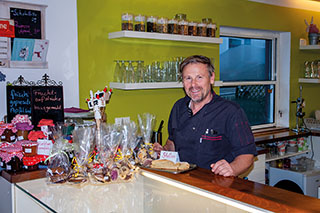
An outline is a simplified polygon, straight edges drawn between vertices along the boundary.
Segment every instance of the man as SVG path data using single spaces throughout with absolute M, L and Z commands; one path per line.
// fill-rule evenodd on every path
M 214 69 L 209 58 L 198 55 L 188 57 L 180 64 L 180 72 L 186 96 L 175 103 L 171 111 L 168 127 L 169 136 L 166 144 L 163 148 L 159 143 L 154 144 L 154 150 L 158 152 L 162 150 L 173 151 L 178 151 L 181 161 L 186 161 L 190 163 L 194 163 L 203 168 L 211 169 L 213 173 L 225 176 L 236 176 L 246 171 L 252 165 L 256 150 L 253 136 L 245 114 L 238 104 L 232 102 L 224 99 L 219 96 L 213 91 L 212 87 L 215 78 Z

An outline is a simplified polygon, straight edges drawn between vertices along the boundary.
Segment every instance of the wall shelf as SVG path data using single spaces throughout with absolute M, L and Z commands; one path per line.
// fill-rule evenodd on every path
M 108 37 L 109 39 L 124 38 L 130 38 L 151 39 L 159 40 L 180 41 L 191 42 L 204 43 L 221 44 L 223 40 L 220 38 L 215 38 L 196 36 L 188 36 L 172 34 L 156 33 L 147 32 L 127 31 L 118 31 L 116 32 L 111 32 Z
M 320 50 L 320 45 L 300 45 L 300 50 Z
M 299 83 L 320 83 L 320 79 L 306 78 L 299 78 Z
M 309 152 L 311 151 L 309 150 L 304 150 L 306 151 L 302 151 L 294 153 L 286 153 L 286 154 L 282 156 L 278 155 L 270 157 L 267 156 L 266 158 L 266 162 L 268 162 L 272 161 L 286 158 L 295 156 L 308 153 Z
M 144 89 L 142 90 L 149 89 L 158 89 L 181 88 L 183 87 L 181 82 L 160 82 L 142 83 L 124 83 L 110 82 L 110 86 L 112 89 L 131 90 L 139 90 Z M 219 87 L 220 85 L 221 87 L 223 82 L 221 81 L 215 81 L 214 86 Z

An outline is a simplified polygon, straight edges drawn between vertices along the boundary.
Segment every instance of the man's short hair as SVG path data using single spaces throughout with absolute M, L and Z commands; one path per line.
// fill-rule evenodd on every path
M 184 68 L 189 64 L 195 64 L 199 63 L 207 65 L 207 69 L 209 73 L 210 77 L 211 77 L 214 71 L 214 67 L 209 58 L 205 56 L 199 55 L 192 55 L 194 56 L 190 56 L 183 61 L 181 63 L 179 68 L 180 76 L 181 77 L 182 77 L 182 73 Z

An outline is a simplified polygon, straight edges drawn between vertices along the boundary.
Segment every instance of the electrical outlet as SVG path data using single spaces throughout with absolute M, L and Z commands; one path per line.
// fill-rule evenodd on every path
M 121 125 L 123 123 L 129 123 L 130 121 L 130 117 L 118 117 L 120 118 L 115 118 L 115 124 L 117 125 Z

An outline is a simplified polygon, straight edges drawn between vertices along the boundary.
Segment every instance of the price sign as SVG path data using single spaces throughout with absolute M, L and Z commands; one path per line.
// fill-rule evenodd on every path
M 161 151 L 160 155 L 160 159 L 164 159 L 172 161 L 175 163 L 180 162 L 179 156 L 178 152 L 166 151 Z
M 49 156 L 52 148 L 53 144 L 51 140 L 39 139 L 37 140 L 38 144 L 38 149 L 37 154 L 40 155 L 44 155 Z

